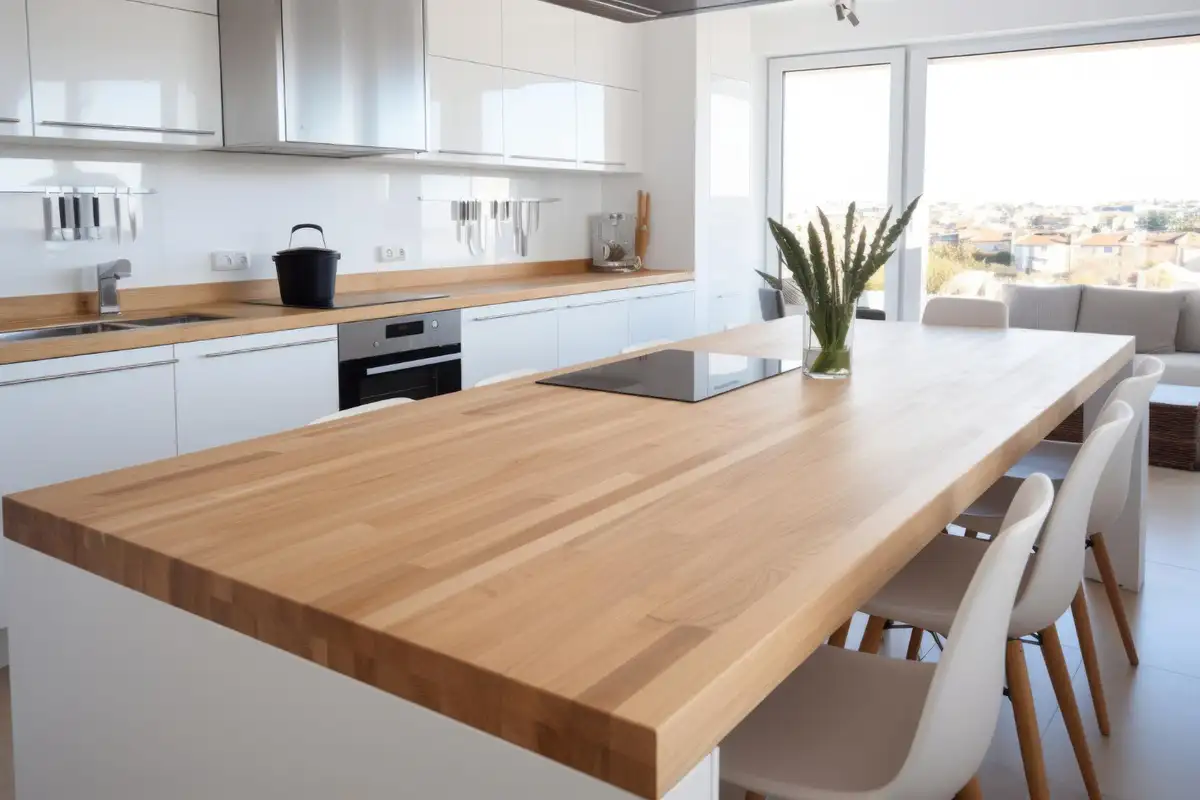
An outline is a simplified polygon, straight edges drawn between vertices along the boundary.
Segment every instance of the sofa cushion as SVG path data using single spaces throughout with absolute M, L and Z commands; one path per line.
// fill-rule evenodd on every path
M 1185 352 L 1157 355 L 1164 362 L 1165 368 L 1161 383 L 1170 384 L 1200 387 L 1200 353 Z
M 1181 351 L 1200 354 L 1200 289 L 1184 292 L 1184 300 L 1176 342 L 1176 350 Z
M 1184 297 L 1182 293 L 1105 287 L 1085 286 L 1082 293 L 1077 330 L 1083 332 L 1135 336 L 1137 353 L 1161 354 L 1175 352 L 1177 334 Z
M 1000 298 L 1009 306 L 1009 327 L 1028 328 L 1043 330 L 1074 331 L 1077 323 L 1083 287 L 1078 285 L 1064 286 L 1046 286 L 1005 284 Z

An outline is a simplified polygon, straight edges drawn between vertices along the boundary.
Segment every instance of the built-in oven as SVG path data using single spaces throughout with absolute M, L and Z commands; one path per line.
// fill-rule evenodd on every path
M 460 312 L 456 310 L 344 324 L 339 326 L 339 377 L 340 409 L 345 410 L 385 399 L 404 398 L 418 400 L 461 390 L 461 333 Z

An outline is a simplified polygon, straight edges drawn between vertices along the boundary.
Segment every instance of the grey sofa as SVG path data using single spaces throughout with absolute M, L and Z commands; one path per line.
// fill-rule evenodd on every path
M 1009 307 L 1010 325 L 1014 327 L 1130 335 L 1136 337 L 1137 353 L 1152 354 L 1165 362 L 1164 383 L 1200 387 L 1200 290 L 1176 292 L 1085 286 L 1039 286 L 1010 284 L 1003 287 L 1002 298 Z

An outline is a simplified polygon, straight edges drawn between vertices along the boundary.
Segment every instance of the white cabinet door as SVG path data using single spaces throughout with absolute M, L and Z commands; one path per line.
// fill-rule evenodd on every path
M 641 169 L 641 93 L 612 87 L 580 82 L 577 86 L 577 129 L 579 166 L 584 169 L 606 171 L 636 171 Z
M 503 66 L 502 3 L 497 0 L 426 0 L 427 54 L 498 66 Z
M 0 135 L 28 136 L 32 134 L 31 86 L 29 72 L 25 0 L 0 0 Z
M 675 292 L 632 298 L 629 304 L 629 335 L 631 344 L 636 345 L 662 341 L 676 341 L 693 337 L 695 333 L 695 292 L 690 287 L 682 290 L 672 287 Z
M 641 88 L 642 50 L 642 26 L 634 24 L 625 24 L 593 15 L 581 13 L 576 16 L 576 78 L 583 81 L 636 90 Z
M 627 292 L 616 291 L 574 296 L 561 299 L 559 309 L 559 361 L 561 366 L 568 366 L 620 354 L 629 344 L 629 301 Z
M 213 146 L 222 144 L 221 93 L 217 16 L 129 0 L 31 0 L 28 5 L 30 58 L 37 136 L 46 137 Z
M 180 453 L 192 452 L 300 427 L 339 409 L 337 327 L 323 327 L 188 343 L 177 346 L 176 398 Z
M 451 155 L 490 157 L 501 159 L 504 154 L 504 77 L 502 68 L 431 56 L 427 60 L 429 80 L 428 115 L 430 152 Z
M 0 496 L 16 492 L 175 456 L 174 356 L 170 346 L 0 366 Z M 3 587 L 0 587 L 0 629 L 7 626 Z
M 562 166 L 575 163 L 577 156 L 576 127 L 576 85 L 574 81 L 505 69 L 504 74 L 504 137 L 505 155 L 515 163 L 527 165 L 541 161 Z
M 503 65 L 507 68 L 562 78 L 576 78 L 576 19 L 578 12 L 538 0 L 503 0 Z
M 616 97 L 621 111 L 619 116 L 621 128 L 620 134 L 620 159 L 624 164 L 624 170 L 630 172 L 640 172 L 643 165 L 643 118 L 642 93 L 635 91 L 616 89 Z
M 558 367 L 558 324 L 556 302 L 552 299 L 512 303 L 463 310 L 462 347 L 463 388 L 473 387 L 482 380 L 521 370 L 548 371 Z

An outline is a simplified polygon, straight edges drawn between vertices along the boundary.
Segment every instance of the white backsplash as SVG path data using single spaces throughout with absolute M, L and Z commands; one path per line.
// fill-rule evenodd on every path
M 158 194 L 143 198 L 143 224 L 137 243 L 117 244 L 111 236 L 97 242 L 45 242 L 41 197 L 0 193 L 0 297 L 90 290 L 95 287 L 94 264 L 122 256 L 133 261 L 133 275 L 122 287 L 144 287 L 274 277 L 273 254 L 286 246 L 291 225 L 311 221 L 324 226 L 329 247 L 342 252 L 339 271 L 347 273 L 583 258 L 589 256 L 588 217 L 603 210 L 603 201 L 630 209 L 634 202 L 603 192 L 601 176 L 524 171 L 442 168 L 402 159 L 344 160 L 201 152 L 102 152 L 67 147 L 50 149 L 10 149 L 0 160 L 0 190 L 42 186 L 111 186 L 155 189 Z M 528 257 L 516 255 L 510 237 L 489 240 L 487 252 L 473 257 L 456 239 L 447 202 L 423 202 L 418 198 L 469 198 L 494 199 L 513 197 L 560 199 L 542 207 L 540 229 L 530 240 Z M 217 251 L 249 251 L 253 262 L 249 271 L 219 272 L 211 270 L 210 253 Z M 408 258 L 399 264 L 377 264 L 379 246 L 403 246 Z

